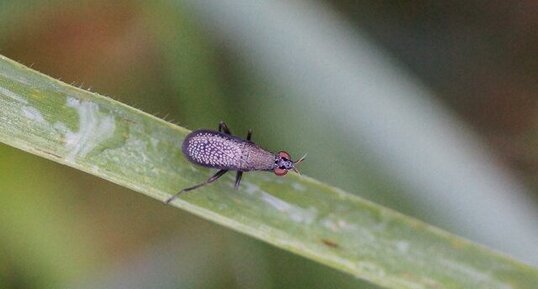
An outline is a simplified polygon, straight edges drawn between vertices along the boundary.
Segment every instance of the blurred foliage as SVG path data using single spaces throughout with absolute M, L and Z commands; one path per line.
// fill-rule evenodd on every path
M 438 96 L 471 124 L 497 154 L 498 158 L 518 172 L 538 192 L 538 140 L 536 136 L 538 129 L 538 60 L 538 37 L 536 31 L 538 24 L 537 9 L 535 1 L 497 1 L 485 5 L 480 1 L 457 1 L 443 2 L 421 1 L 358 1 L 340 0 L 332 2 L 339 11 L 381 43 L 425 81 L 436 90 Z
M 210 276 L 214 281 L 207 284 L 180 284 L 190 288 L 326 288 L 329 284 L 339 288 L 376 288 L 348 276 L 221 228 L 175 209 L 163 209 L 162 205 L 120 187 L 10 148 L 0 144 L 0 253 L 0 281 L 3 288 L 58 288 L 67 284 L 84 287 L 98 276 L 108 280 L 113 278 L 114 268 L 121 268 L 137 259 L 148 259 L 154 244 L 169 244 L 177 235 L 189 240 L 177 242 L 177 247 L 190 241 L 189 253 L 195 256 L 182 261 L 186 254 L 172 252 L 174 262 L 167 263 L 173 274 L 185 266 L 194 267 L 199 276 Z M 224 118 L 238 135 L 251 127 L 255 129 L 254 139 L 275 149 L 284 144 L 273 124 L 286 127 L 280 120 L 289 118 L 292 108 L 286 108 L 286 99 L 273 100 L 286 94 L 259 80 L 249 64 L 219 43 L 211 43 L 190 12 L 181 13 L 159 1 L 64 1 L 0 0 L 0 53 L 54 77 L 108 95 L 114 95 L 121 101 L 192 129 L 212 126 Z M 538 38 L 536 34 L 537 17 L 534 1 L 503 2 L 455 1 L 440 3 L 421 1 L 338 1 L 328 1 L 345 17 L 383 44 L 435 89 L 445 102 L 471 123 L 504 162 L 517 170 L 538 193 L 538 127 L 537 68 Z M 305 163 L 304 172 L 347 189 L 364 190 L 340 170 L 330 170 Z M 380 177 L 371 174 L 366 177 L 376 189 L 376 200 L 396 198 L 395 204 L 413 211 L 413 200 L 403 199 L 394 187 L 385 185 Z M 357 156 L 344 156 L 342 166 L 348 171 L 357 171 Z M 301 153 L 301 142 L 285 139 L 294 152 Z M 260 278 L 254 286 L 247 281 L 249 276 Z M 198 107 L 193 113 L 182 109 L 189 106 Z M 214 249 L 220 254 L 205 254 L 208 248 Z M 160 288 L 173 288 L 177 285 L 163 284 Z M 249 260 L 247 269 L 244 260 Z

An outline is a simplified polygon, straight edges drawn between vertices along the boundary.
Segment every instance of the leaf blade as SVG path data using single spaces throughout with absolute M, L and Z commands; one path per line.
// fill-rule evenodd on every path
M 202 217 L 277 246 L 388 288 L 530 288 L 538 283 L 538 271 L 534 268 L 428 225 L 309 178 L 292 174 L 283 179 L 264 173 L 250 173 L 244 178 L 240 191 L 233 190 L 233 176 L 227 175 L 220 181 L 205 188 L 182 196 L 172 204 Z M 180 189 L 203 180 L 210 172 L 189 164 L 181 154 L 181 144 L 187 130 L 105 97 L 73 87 L 31 70 L 4 57 L 0 57 L 0 141 L 26 151 L 81 170 L 142 193 L 161 201 Z

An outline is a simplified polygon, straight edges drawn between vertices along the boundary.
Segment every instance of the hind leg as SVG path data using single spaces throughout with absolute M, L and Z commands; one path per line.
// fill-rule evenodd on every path
M 218 172 L 204 182 L 184 189 L 180 191 L 165 201 L 166 204 L 170 203 L 172 201 L 176 198 L 182 193 L 190 191 L 206 185 L 211 183 L 217 180 L 218 179 L 228 171 L 229 170 L 219 170 Z

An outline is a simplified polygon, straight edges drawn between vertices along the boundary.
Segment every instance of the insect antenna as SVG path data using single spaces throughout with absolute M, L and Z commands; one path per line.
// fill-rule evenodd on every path
M 307 153 L 305 153 L 300 159 L 294 162 L 294 164 L 297 164 L 305 160 L 305 159 L 307 155 Z
M 300 163 L 305 160 L 305 159 L 307 155 L 307 153 L 305 153 L 300 159 L 294 162 L 294 165 L 296 165 Z M 292 169 L 292 170 L 300 175 L 301 175 L 300 171 L 294 166 Z

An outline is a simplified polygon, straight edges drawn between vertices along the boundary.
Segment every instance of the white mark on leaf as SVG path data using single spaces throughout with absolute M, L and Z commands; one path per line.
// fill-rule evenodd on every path
M 442 265 L 446 268 L 446 272 L 451 275 L 455 278 L 463 278 L 479 282 L 484 285 L 484 289 L 485 288 L 512 289 L 513 287 L 507 283 L 501 282 L 494 275 L 489 272 L 485 272 L 476 268 L 475 268 L 463 263 L 459 263 L 448 259 L 439 259 Z
M 8 89 L 4 87 L 0 87 L 0 93 L 21 103 L 27 104 L 28 102 L 27 100 L 15 93 Z
M 395 245 L 398 252 L 399 252 L 404 254 L 408 252 L 409 250 L 410 245 L 409 242 L 405 241 L 397 241 Z
M 159 139 L 158 139 L 151 137 L 150 140 L 151 145 L 154 150 L 156 150 L 158 147 L 159 143 Z
M 267 193 L 263 192 L 261 194 L 261 199 L 279 211 L 286 213 L 293 221 L 301 223 L 309 224 L 313 222 L 317 215 L 317 212 L 315 208 L 305 209 L 295 206 L 286 202 Z
M 300 183 L 298 182 L 294 182 L 293 181 L 292 186 L 294 189 L 294 190 L 302 192 L 306 191 L 306 187 Z
M 45 122 L 45 121 L 40 111 L 33 107 L 28 106 L 24 106 L 22 109 L 22 112 L 23 116 L 31 120 L 36 121 L 41 123 Z
M 60 130 L 65 130 L 65 146 L 68 152 L 67 159 L 73 161 L 77 157 L 83 157 L 95 148 L 100 143 L 113 136 L 115 129 L 115 121 L 113 117 L 102 114 L 99 113 L 99 108 L 97 104 L 91 102 L 83 101 L 70 97 L 67 101 L 67 106 L 74 108 L 77 112 L 79 116 L 79 130 L 76 132 L 70 131 L 64 124 L 58 123 L 53 126 Z

